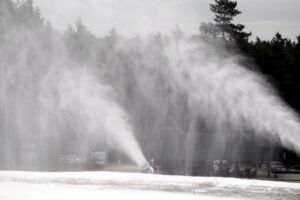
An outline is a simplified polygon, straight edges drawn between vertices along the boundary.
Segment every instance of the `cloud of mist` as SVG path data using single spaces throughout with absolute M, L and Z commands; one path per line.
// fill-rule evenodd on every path
M 231 160 L 257 160 L 272 159 L 272 152 L 267 152 L 259 145 L 275 145 L 279 144 L 300 154 L 300 147 L 297 142 L 300 138 L 300 125 L 298 115 L 281 100 L 275 91 L 262 75 L 248 69 L 240 63 L 244 59 L 237 55 L 224 55 L 225 49 L 218 43 L 214 44 L 202 40 L 190 41 L 185 39 L 168 41 L 153 37 L 149 40 L 121 42 L 120 46 L 123 56 L 111 56 L 109 63 L 110 68 L 103 68 L 114 77 L 111 83 L 116 88 L 122 88 L 119 93 L 124 101 L 125 107 L 132 116 L 143 148 L 148 148 L 161 160 L 184 160 L 188 163 L 198 160 L 226 159 Z M 128 95 L 126 87 L 130 89 Z
M 98 74 L 92 66 L 85 66 L 73 61 L 64 45 L 63 36 L 50 31 L 45 25 L 40 24 L 32 11 L 32 16 L 24 21 L 18 21 L 18 16 L 7 14 L 0 24 L 2 34 L 0 40 L 3 41 L 0 50 L 0 54 L 2 58 L 0 68 L 1 72 L 0 89 L 0 133 L 2 138 L 0 142 L 0 154 L 2 159 L 0 167 L 10 169 L 22 169 L 28 164 L 28 169 L 55 169 L 60 156 L 68 154 L 75 154 L 80 158 L 87 158 L 91 152 L 117 150 L 127 156 L 138 166 L 143 167 L 146 162 L 141 150 L 135 139 L 129 116 L 119 103 L 112 88 L 101 81 L 96 75 Z M 24 7 L 16 7 L 19 12 L 23 11 L 30 12 L 30 8 L 25 3 Z M 9 3 L 3 6 L 9 14 L 12 8 Z
M 113 33 L 104 37 L 94 37 L 80 22 L 64 34 L 53 32 L 33 17 L 23 21 L 8 17 L 4 21 L 1 39 L 0 55 L 4 58 L 1 63 L 0 108 L 0 132 L 5 140 L 1 141 L 0 150 L 7 165 L 12 166 L 20 160 L 24 143 L 34 144 L 39 148 L 45 149 L 47 156 L 57 156 L 70 152 L 78 154 L 85 154 L 93 150 L 91 146 L 108 149 L 107 145 L 124 153 L 140 166 L 146 163 L 143 152 L 149 160 L 152 156 L 159 160 L 181 160 L 185 161 L 223 159 L 239 160 L 248 155 L 255 157 L 262 155 L 262 149 L 256 148 L 251 152 L 243 138 L 255 139 L 251 145 L 258 146 L 266 140 L 271 143 L 279 144 L 299 154 L 300 126 L 298 117 L 294 111 L 284 104 L 273 89 L 261 75 L 246 68 L 242 63 L 243 58 L 237 55 L 230 54 L 218 40 L 208 42 L 198 38 L 187 38 L 177 32 L 170 36 L 158 34 L 142 37 L 132 37 L 125 39 Z M 114 1 L 107 9 L 114 6 Z M 29 9 L 25 7 L 25 15 Z M 70 2 L 71 6 L 77 7 Z

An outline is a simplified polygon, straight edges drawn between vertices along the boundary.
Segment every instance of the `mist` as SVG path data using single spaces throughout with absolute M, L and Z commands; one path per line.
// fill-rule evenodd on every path
M 75 154 L 84 157 L 94 151 L 116 151 L 140 168 L 146 165 L 148 159 L 165 160 L 182 160 L 188 173 L 191 167 L 190 163 L 195 160 L 205 160 L 226 159 L 230 160 L 255 159 L 262 154 L 264 144 L 278 144 L 299 154 L 300 125 L 298 115 L 281 100 L 276 91 L 260 73 L 248 68 L 249 64 L 243 56 L 226 51 L 221 41 L 206 41 L 202 39 L 185 36 L 178 27 L 171 35 L 153 34 L 125 38 L 113 29 L 107 36 L 97 37 L 88 30 L 81 20 L 66 28 L 65 32 L 56 31 L 42 19 L 39 12 L 33 8 L 29 1 L 16 5 L 7 0 L 1 2 L 1 12 L 6 16 L 0 20 L 2 44 L 0 48 L 1 61 L 0 100 L 0 134 L 2 138 L 0 142 L 1 167 L 7 169 L 44 169 L 49 170 L 55 168 L 60 154 Z M 37 153 L 29 160 L 23 161 L 26 148 Z M 144 28 L 137 27 L 137 36 L 144 32 Z M 261 155 L 271 159 L 273 151 Z M 256 148 L 253 152 L 249 149 L 251 145 Z

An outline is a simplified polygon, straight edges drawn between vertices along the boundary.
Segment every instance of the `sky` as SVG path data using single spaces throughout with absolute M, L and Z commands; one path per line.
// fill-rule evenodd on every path
M 40 8 L 42 16 L 52 24 L 54 28 L 63 31 L 70 24 L 74 24 L 79 17 L 91 32 L 99 36 L 107 35 L 112 28 L 115 28 L 119 34 L 127 36 L 134 36 L 146 33 L 152 33 L 161 32 L 167 34 L 174 30 L 177 24 L 184 31 L 186 35 L 199 34 L 199 26 L 201 22 L 212 22 L 214 17 L 209 8 L 209 4 L 215 0 L 34 0 L 35 5 Z M 247 30 L 252 32 L 252 38 L 258 36 L 263 39 L 270 39 L 274 36 L 276 32 L 280 32 L 284 36 L 294 40 L 296 36 L 300 34 L 300 0 L 237 0 L 238 4 L 238 9 L 242 11 L 242 14 L 236 17 L 234 22 L 244 24 Z

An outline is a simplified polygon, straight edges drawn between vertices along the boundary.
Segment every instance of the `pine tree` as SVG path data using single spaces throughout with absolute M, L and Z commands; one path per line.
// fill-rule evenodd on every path
M 234 40 L 241 44 L 244 41 L 248 41 L 248 39 L 251 34 L 243 31 L 245 27 L 244 25 L 238 24 L 233 24 L 232 22 L 235 16 L 241 14 L 241 10 L 240 12 L 236 7 L 237 7 L 237 3 L 236 1 L 224 0 L 215 0 L 215 4 L 210 4 L 210 8 L 213 13 L 215 13 L 215 16 L 214 20 L 216 24 L 215 24 L 219 29 L 218 28 L 219 33 L 223 39 L 230 40 Z
M 200 33 L 202 37 L 207 38 L 216 38 L 218 34 L 219 30 L 220 31 L 217 26 L 216 26 L 212 23 L 201 23 L 200 27 L 199 28 Z

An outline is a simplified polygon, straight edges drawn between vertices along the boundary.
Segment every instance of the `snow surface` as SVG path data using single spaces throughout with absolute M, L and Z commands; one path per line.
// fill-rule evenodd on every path
M 0 171 L 0 200 L 53 200 L 65 200 L 70 199 L 74 200 L 85 199 L 91 200 L 104 198 L 111 199 L 137 199 L 141 200 L 166 199 L 170 199 L 174 200 L 181 199 L 187 200 L 192 199 L 199 199 L 203 200 L 220 199 L 279 199 L 300 200 L 300 184 L 294 183 L 267 181 L 240 179 L 233 178 L 203 177 L 173 176 L 146 174 L 107 172 L 55 172 L 51 173 L 39 172 L 20 172 Z

